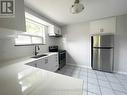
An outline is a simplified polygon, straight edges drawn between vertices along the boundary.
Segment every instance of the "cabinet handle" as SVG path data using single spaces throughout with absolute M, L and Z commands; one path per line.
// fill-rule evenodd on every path
M 45 59 L 45 64 L 49 63 L 48 62 L 48 59 Z
M 35 67 L 37 67 L 37 64 L 35 64 Z

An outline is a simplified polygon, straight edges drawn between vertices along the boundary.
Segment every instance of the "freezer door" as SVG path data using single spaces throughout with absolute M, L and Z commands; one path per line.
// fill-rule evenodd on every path
M 93 48 L 93 69 L 98 70 L 109 72 L 112 72 L 113 70 L 113 49 L 101 49 Z
M 96 35 L 98 36 L 93 36 L 93 47 L 113 47 L 113 46 L 114 42 L 113 44 L 114 40 L 113 42 L 114 36 L 112 35 Z

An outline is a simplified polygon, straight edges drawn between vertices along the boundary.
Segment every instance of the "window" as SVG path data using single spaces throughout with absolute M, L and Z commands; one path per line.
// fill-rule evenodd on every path
M 28 45 L 41 44 L 45 44 L 45 35 L 47 26 L 40 22 L 41 20 L 42 22 L 44 21 L 28 13 L 25 13 L 26 21 L 26 32 L 22 34 L 19 34 L 15 39 L 15 45 Z

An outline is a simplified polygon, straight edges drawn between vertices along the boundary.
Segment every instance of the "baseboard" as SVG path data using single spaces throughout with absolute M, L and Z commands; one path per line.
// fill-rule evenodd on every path
M 73 64 L 67 63 L 67 65 L 69 65 L 79 67 L 87 68 L 92 69 L 91 67 L 82 65 Z M 127 75 L 127 72 L 114 71 L 114 73 Z
M 127 72 L 123 72 L 117 71 L 119 72 L 115 72 L 115 73 L 127 75 Z
M 91 67 L 82 65 L 73 64 L 67 63 L 67 65 L 69 65 L 79 67 L 92 69 Z

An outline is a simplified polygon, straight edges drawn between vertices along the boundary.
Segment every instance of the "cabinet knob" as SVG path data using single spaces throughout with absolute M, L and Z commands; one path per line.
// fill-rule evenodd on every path
M 37 64 L 35 64 L 35 67 L 37 67 Z

